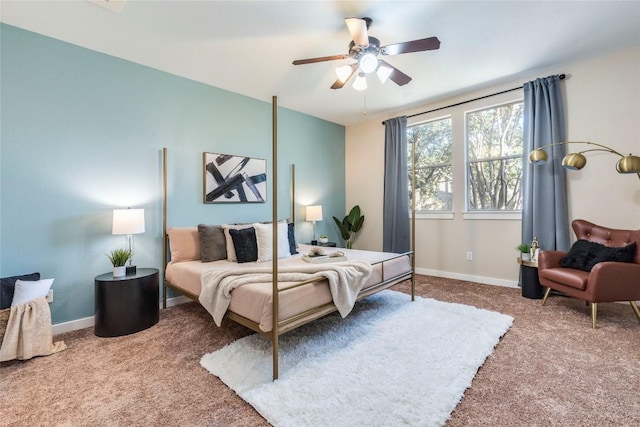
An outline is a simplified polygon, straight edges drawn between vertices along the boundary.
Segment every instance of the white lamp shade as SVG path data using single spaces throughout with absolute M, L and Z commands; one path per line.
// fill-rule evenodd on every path
M 390 67 L 384 65 L 380 65 L 377 70 L 376 73 L 382 83 L 385 83 L 393 71 L 394 70 Z
M 340 82 L 344 83 L 348 80 L 351 75 L 353 71 L 352 67 L 349 65 L 346 65 L 336 68 L 336 74 Z
M 112 235 L 127 235 L 144 233 L 145 231 L 144 209 L 114 209 L 113 212 Z
M 367 85 L 366 78 L 364 74 L 365 73 L 360 73 L 356 78 L 352 86 L 355 90 L 357 90 L 361 91 L 367 89 Z
M 306 209 L 306 221 L 323 221 L 322 206 L 320 205 L 313 205 L 311 206 L 307 206 Z
M 360 58 L 359 63 L 361 71 L 367 74 L 372 72 L 376 70 L 378 66 L 378 61 L 375 55 L 371 53 L 366 53 Z

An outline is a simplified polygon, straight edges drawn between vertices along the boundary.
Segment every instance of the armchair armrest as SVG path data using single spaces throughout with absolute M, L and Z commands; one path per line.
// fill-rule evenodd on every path
M 557 268 L 561 267 L 560 262 L 561 259 L 566 256 L 567 252 L 563 251 L 545 250 L 540 252 L 538 259 L 538 269 Z
M 593 294 L 597 301 L 619 301 L 640 300 L 640 264 L 617 262 L 602 262 L 595 265 L 590 273 L 587 288 L 588 292 Z

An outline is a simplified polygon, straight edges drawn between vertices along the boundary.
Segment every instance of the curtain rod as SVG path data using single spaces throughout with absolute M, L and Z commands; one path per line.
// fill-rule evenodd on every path
M 413 114 L 406 117 L 410 118 L 429 113 L 449 108 L 480 100 L 491 97 L 499 95 L 513 91 L 518 90 L 523 88 L 523 84 L 521 86 L 505 90 L 491 94 L 464 101 L 446 106 L 440 107 L 435 109 Z M 562 80 L 566 78 L 566 74 L 560 74 L 558 79 Z M 383 120 L 382 125 L 386 124 Z

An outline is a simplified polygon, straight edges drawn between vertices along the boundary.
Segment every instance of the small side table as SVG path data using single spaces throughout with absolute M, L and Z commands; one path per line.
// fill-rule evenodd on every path
M 112 273 L 101 274 L 95 278 L 95 325 L 94 332 L 97 337 L 114 337 L 131 334 L 148 328 L 156 324 L 159 320 L 159 273 L 157 268 L 138 268 L 136 274 L 120 277 L 113 277 Z
M 522 296 L 531 299 L 543 299 L 544 289 L 539 282 L 538 271 L 538 265 L 537 261 L 525 261 L 518 257 L 517 261 L 520 266 L 522 285 Z

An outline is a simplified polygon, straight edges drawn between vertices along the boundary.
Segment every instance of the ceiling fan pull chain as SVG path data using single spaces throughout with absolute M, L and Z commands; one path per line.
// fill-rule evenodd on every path
M 364 97 L 364 108 L 363 115 L 367 115 L 367 109 L 366 98 L 366 94 Z

